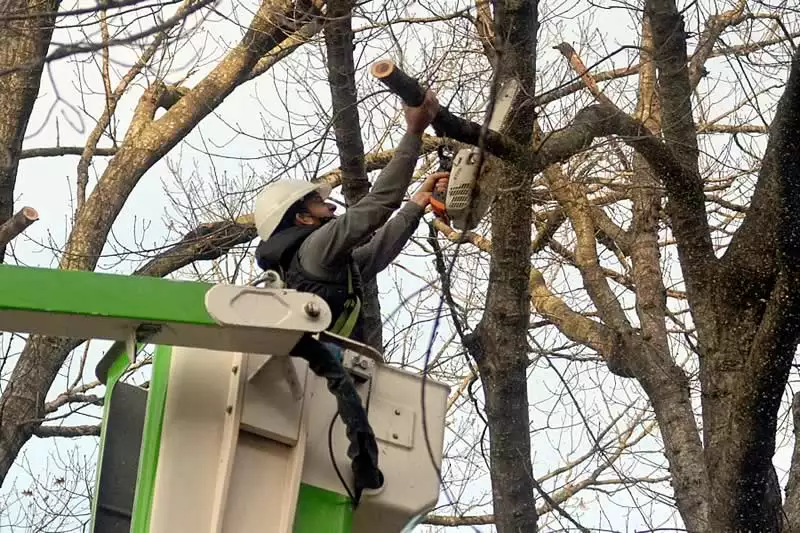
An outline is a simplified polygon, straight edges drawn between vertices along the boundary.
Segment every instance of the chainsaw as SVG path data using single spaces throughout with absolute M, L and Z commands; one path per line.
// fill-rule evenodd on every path
M 446 203 L 446 193 L 434 189 L 430 202 L 432 210 L 437 217 L 443 220 L 447 224 L 451 224 L 447 214 Z M 452 172 L 453 157 L 452 148 L 445 145 L 440 145 L 437 150 L 439 165 L 436 172 Z
M 449 148 L 441 145 L 438 150 L 439 162 L 439 171 L 450 171 L 446 194 L 434 190 L 430 205 L 435 215 L 458 230 L 466 231 L 474 229 L 487 212 L 496 194 L 496 172 L 487 172 L 480 168 L 481 164 L 480 149 L 474 146 L 462 148 L 453 156 Z M 420 106 L 424 102 L 425 91 L 418 81 L 401 70 L 390 60 L 380 60 L 372 65 L 371 70 L 372 75 L 403 100 L 406 105 L 412 107 Z M 519 84 L 514 78 L 510 78 L 501 86 L 493 105 L 487 112 L 491 112 L 488 129 L 500 132 L 511 112 L 513 102 L 519 91 Z M 441 109 L 439 114 L 432 124 L 437 136 L 442 137 L 441 132 L 437 125 L 437 120 L 443 113 Z M 488 157 L 485 153 L 484 161 Z

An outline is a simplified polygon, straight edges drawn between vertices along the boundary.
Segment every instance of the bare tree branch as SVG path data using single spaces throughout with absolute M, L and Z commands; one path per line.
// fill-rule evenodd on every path
M 24 231 L 31 225 L 39 219 L 38 211 L 31 207 L 24 207 L 12 217 L 0 225 L 0 249 L 4 248 L 15 238 Z
M 352 11 L 355 6 L 355 0 L 328 0 L 326 14 L 329 19 L 325 25 L 324 32 L 328 72 L 328 83 L 331 93 L 333 130 L 339 155 L 342 186 L 342 190 L 347 206 L 352 206 L 363 198 L 370 190 L 370 183 L 367 177 L 367 172 L 358 106 L 358 95 L 355 78 L 354 47 L 354 34 L 352 26 Z M 362 288 L 364 301 L 361 313 L 361 331 L 357 332 L 364 342 L 382 352 L 383 350 L 382 325 L 377 278 L 364 283 Z
M 101 429 L 99 425 L 64 426 L 51 426 L 41 425 L 32 431 L 36 437 L 43 438 L 51 438 L 56 437 L 69 438 L 73 438 L 89 436 L 100 436 Z
M 81 155 L 85 149 L 84 147 L 44 147 L 40 148 L 36 148 L 24 149 L 20 152 L 19 159 L 25 159 L 41 157 L 57 157 L 71 155 Z M 114 156 L 117 152 L 117 148 L 96 148 L 93 155 L 102 156 Z

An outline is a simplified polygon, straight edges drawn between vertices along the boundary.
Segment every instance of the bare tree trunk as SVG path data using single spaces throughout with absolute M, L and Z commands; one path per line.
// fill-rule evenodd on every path
M 499 533 L 536 532 L 538 518 L 535 504 L 534 481 L 532 469 L 527 384 L 528 350 L 527 329 L 530 313 L 530 269 L 531 217 L 530 200 L 531 175 L 519 170 L 497 169 L 502 173 L 499 180 L 499 193 L 493 209 L 492 226 L 492 252 L 486 310 L 476 330 L 478 350 L 470 350 L 476 355 L 486 400 L 486 410 L 490 439 L 491 474 L 495 522 Z M 524 95 L 534 95 L 536 40 L 538 25 L 538 0 L 508 0 L 495 3 L 497 63 L 499 80 L 517 76 L 524 93 L 514 106 L 517 111 L 507 129 L 507 134 L 516 142 L 526 146 L 532 137 L 535 118 L 532 99 Z
M 674 363 L 671 356 L 666 325 L 666 290 L 663 283 L 658 239 L 661 198 L 659 180 L 642 156 L 635 152 L 633 156 L 631 247 L 632 275 L 636 290 L 636 311 L 640 322 L 641 332 L 648 349 L 637 354 L 643 361 L 644 367 L 637 377 L 651 400 L 663 437 L 679 511 L 688 530 L 697 533 L 708 531 L 708 478 L 702 458 L 702 447 L 692 408 L 688 379 L 684 371 Z M 655 49 L 650 18 L 643 13 L 641 63 L 638 104 L 635 114 L 650 132 L 657 135 L 661 129 L 661 107 L 656 88 L 656 66 L 654 60 Z
M 711 524 L 715 531 L 781 531 L 783 519 L 772 466 L 779 409 L 800 335 L 800 278 L 796 267 L 800 252 L 797 235 L 800 230 L 800 166 L 795 155 L 800 124 L 800 52 L 796 52 L 785 91 L 777 108 L 750 213 L 751 222 L 741 227 L 722 262 L 716 298 L 719 304 L 715 337 L 703 339 L 704 357 L 701 361 L 701 378 L 704 389 L 703 403 L 705 454 L 711 485 Z M 766 254 L 759 253 L 766 244 L 774 250 Z
M 355 204 L 369 192 L 370 186 L 367 175 L 358 106 L 358 97 L 355 80 L 355 68 L 353 54 L 352 10 L 355 4 L 353 0 L 330 0 L 327 5 L 327 20 L 324 30 L 327 54 L 328 79 L 331 92 L 333 127 L 340 159 L 343 192 L 347 206 Z M 363 326 L 364 342 L 382 352 L 382 325 L 377 279 L 363 284 L 364 300 L 361 312 Z
M 6 3 L 5 10 L 29 16 L 0 21 L 0 72 L 9 69 L 20 69 L 0 77 L 0 148 L 0 226 L 13 215 L 13 198 L 22 143 L 39 89 L 43 68 L 42 60 L 47 52 L 53 32 L 54 16 L 40 16 L 45 13 L 54 13 L 58 8 L 60 2 L 56 0 L 14 0 Z M 0 243 L 0 264 L 4 260 L 6 243 Z

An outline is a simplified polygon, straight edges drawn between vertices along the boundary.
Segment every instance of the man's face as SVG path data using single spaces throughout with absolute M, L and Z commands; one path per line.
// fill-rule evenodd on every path
M 304 201 L 306 213 L 298 214 L 297 217 L 298 223 L 305 225 L 313 225 L 317 226 L 335 218 L 334 213 L 336 209 L 335 204 L 325 202 L 318 193 L 313 193 Z

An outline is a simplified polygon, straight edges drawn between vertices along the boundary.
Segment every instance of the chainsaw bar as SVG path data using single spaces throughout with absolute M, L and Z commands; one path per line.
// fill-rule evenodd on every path
M 474 229 L 486 214 L 494 200 L 497 190 L 497 174 L 500 169 L 491 170 L 495 167 L 492 156 L 484 151 L 484 162 L 479 170 L 480 150 L 475 146 L 459 149 L 452 161 L 447 192 L 443 201 L 439 195 L 435 199 L 433 207 L 437 215 L 450 222 L 455 229 L 466 231 Z M 425 93 L 418 81 L 401 70 L 391 60 L 381 60 L 373 64 L 371 71 L 373 75 L 411 107 L 422 105 Z M 498 132 L 502 130 L 511 112 L 513 103 L 519 91 L 519 83 L 512 77 L 501 86 L 494 103 L 486 112 L 492 112 L 488 128 Z M 433 124 L 438 133 L 437 122 L 443 118 L 438 115 Z
M 497 173 L 501 169 L 494 169 L 493 157 L 484 151 L 484 160 L 482 166 L 480 160 L 480 150 L 477 146 L 460 149 L 454 158 L 445 202 L 448 214 L 454 228 L 464 231 L 473 230 L 488 211 L 496 196 L 498 179 Z M 492 113 L 488 128 L 495 131 L 501 131 L 510 114 L 513 102 L 518 93 L 519 85 L 516 79 L 511 78 L 501 86 L 491 111 Z

